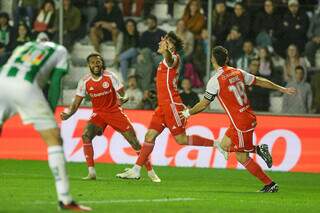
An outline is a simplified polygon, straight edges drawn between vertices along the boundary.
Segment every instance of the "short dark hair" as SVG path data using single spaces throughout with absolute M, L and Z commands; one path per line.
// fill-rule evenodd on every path
M 254 57 L 249 58 L 249 61 L 248 61 L 250 65 L 253 61 L 259 61 L 260 64 L 260 58 L 257 56 L 256 56 Z
M 215 59 L 216 61 L 219 66 L 225 66 L 228 61 L 228 50 L 225 48 L 221 46 L 218 46 L 214 47 L 212 51 L 212 55 Z
M 183 41 L 172 31 L 170 31 L 167 35 L 168 38 L 172 41 L 176 51 L 181 51 L 179 50 L 183 49 Z
M 97 53 L 92 53 L 88 55 L 86 59 L 87 63 L 89 63 L 90 58 L 93 57 L 99 57 L 102 61 L 104 69 L 105 67 L 105 63 L 103 57 L 102 58 L 101 54 Z
M 148 19 L 150 19 L 156 22 L 157 24 L 158 20 L 157 22 L 157 17 L 154 15 L 150 14 L 147 18 Z

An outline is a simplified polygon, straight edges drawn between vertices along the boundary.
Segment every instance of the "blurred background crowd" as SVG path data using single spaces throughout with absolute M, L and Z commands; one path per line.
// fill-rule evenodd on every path
M 320 1 L 316 0 L 213 0 L 213 7 L 209 8 L 208 0 L 63 0 L 63 21 L 59 18 L 59 0 L 9 0 L 0 2 L 0 67 L 4 64 L 14 48 L 33 39 L 41 32 L 47 33 L 52 41 L 59 42 L 59 24 L 63 22 L 63 43 L 69 51 L 71 64 L 69 74 L 65 77 L 61 104 L 65 105 L 71 102 L 78 81 L 87 71 L 85 58 L 91 51 L 99 51 L 105 59 L 108 69 L 116 73 L 124 83 L 129 100 L 124 107 L 131 109 L 153 109 L 156 105 L 155 73 L 157 65 L 162 59 L 157 52 L 159 39 L 169 31 L 174 31 L 184 42 L 184 49 L 180 52 L 181 58 L 179 81 L 182 99 L 186 106 L 191 107 L 202 97 L 209 76 L 206 70 L 207 56 L 209 40 L 215 45 L 224 45 L 231 53 L 230 64 L 253 74 L 265 77 L 284 86 L 289 85 L 298 88 L 298 94 L 290 97 L 253 86 L 247 89 L 254 110 L 266 113 L 312 114 L 320 113 Z M 217 102 L 213 102 L 209 110 L 218 111 L 222 109 Z M 212 18 L 211 24 L 207 22 L 209 13 Z M 207 30 L 212 28 L 212 34 Z

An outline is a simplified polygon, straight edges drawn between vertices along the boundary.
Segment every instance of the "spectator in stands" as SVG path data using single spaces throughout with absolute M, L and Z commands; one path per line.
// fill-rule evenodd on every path
M 125 95 L 128 99 L 128 100 L 124 105 L 123 103 L 123 108 L 128 109 L 141 109 L 142 107 L 143 94 L 141 90 L 137 87 L 137 80 L 135 76 L 133 75 L 128 77 L 128 87 L 126 91 L 125 90 Z
M 4 43 L 5 51 L 7 52 L 11 51 L 12 47 L 13 39 L 13 29 L 9 24 L 9 17 L 8 13 L 4 12 L 0 12 L 0 41 L 3 45 Z
M 139 41 L 139 34 L 137 30 L 137 26 L 136 22 L 132 19 L 127 19 L 125 23 L 125 28 L 124 32 L 119 34 L 119 36 L 118 41 L 117 41 L 119 50 L 120 50 L 118 55 L 116 56 L 116 60 L 120 62 L 120 69 L 122 76 L 123 79 L 126 83 L 128 76 L 128 71 L 129 63 L 134 61 L 135 60 L 138 53 Z
M 78 1 L 73 1 L 74 6 L 75 6 L 80 9 L 82 16 L 83 20 L 82 23 L 85 23 L 86 27 L 85 31 L 88 32 L 89 32 L 90 26 L 92 22 L 97 15 L 98 11 L 98 2 L 101 0 L 76 0 Z
M 4 65 L 10 56 L 10 52 L 7 52 L 4 44 L 0 42 L 0 68 Z
M 243 38 L 238 26 L 232 26 L 229 34 L 228 35 L 224 44 L 224 47 L 227 48 L 230 56 L 230 64 L 234 65 L 239 57 L 241 56 L 242 52 L 241 50 L 243 45 Z
M 198 39 L 202 36 L 200 36 L 201 32 L 205 25 L 205 18 L 203 14 L 201 12 L 201 4 L 199 0 L 190 0 L 186 6 L 184 13 L 182 17 L 183 20 L 187 29 L 195 35 L 193 36 L 197 39 Z
M 318 10 L 316 13 L 315 13 L 311 20 L 307 35 L 309 39 L 309 41 L 306 45 L 305 50 L 306 55 L 312 66 L 315 66 L 315 56 L 318 49 L 319 51 L 320 47 L 320 6 Z
M 178 37 L 183 41 L 184 45 L 183 50 L 184 48 L 184 55 L 185 57 L 189 57 L 192 53 L 194 48 L 194 37 L 192 33 L 187 29 L 183 20 L 184 19 L 181 19 L 177 21 L 176 30 L 175 32 Z
M 311 82 L 311 86 L 313 94 L 313 100 L 312 109 L 314 113 L 316 113 L 320 114 L 320 73 L 317 73 L 313 75 Z
M 147 110 L 154 109 L 155 109 L 157 105 L 156 85 L 155 80 L 156 82 L 156 78 L 154 77 L 152 82 L 148 85 L 148 88 L 144 91 L 143 104 L 143 109 L 149 109 Z
M 248 40 L 246 40 L 245 42 L 244 40 L 242 51 L 243 49 L 243 52 L 239 59 L 237 60 L 236 64 L 237 68 L 238 68 L 242 69 L 246 71 L 248 70 L 249 60 L 254 57 L 256 57 L 256 55 L 254 51 L 254 46 L 252 41 Z
M 30 31 L 27 25 L 23 22 L 21 22 L 18 26 L 16 37 L 15 36 L 15 41 L 13 42 L 13 46 L 14 48 L 18 46 L 22 45 L 27 42 L 31 41 L 31 36 Z
M 298 0 L 289 0 L 288 3 L 288 11 L 284 16 L 280 26 L 279 27 L 279 35 L 282 35 L 279 37 L 278 44 L 274 47 L 277 47 L 278 52 L 284 54 L 283 50 L 285 50 L 290 44 L 294 44 L 298 47 L 299 51 L 303 51 L 307 39 L 306 35 L 308 28 L 309 21 L 307 16 L 306 13 L 299 9 L 299 4 Z
M 253 26 L 253 31 L 256 37 L 255 38 L 257 46 L 272 46 L 272 45 L 276 38 L 276 36 L 278 29 L 278 25 L 280 18 L 280 17 L 276 12 L 274 6 L 274 4 L 272 0 L 265 0 L 264 3 L 264 10 L 257 14 L 254 21 Z
M 271 57 L 271 56 L 267 47 L 260 47 L 259 50 L 258 55 L 260 59 L 259 75 L 260 74 L 262 76 L 270 79 L 271 76 L 272 78 L 273 72 L 273 63 Z
M 134 1 L 136 5 L 136 9 L 134 15 L 134 16 L 138 16 L 137 17 L 141 16 L 143 8 L 144 2 L 144 0 L 122 0 L 123 8 L 123 15 L 126 16 L 132 16 L 132 5 Z
M 250 101 L 252 107 L 254 111 L 268 111 L 269 109 L 270 103 L 269 94 L 270 90 L 253 85 L 249 87 L 248 88 L 248 97 Z M 249 62 L 249 73 L 250 73 L 256 76 L 260 76 L 259 71 L 260 63 L 260 59 L 257 57 L 253 57 L 255 58 L 251 58 Z
M 295 78 L 286 85 L 289 87 L 293 87 L 297 89 L 297 93 L 295 95 L 291 96 L 285 94 L 283 97 L 283 102 L 282 111 L 283 113 L 296 114 L 300 114 L 309 113 L 311 112 L 312 100 L 312 93 L 310 84 L 306 82 L 306 74 L 307 76 L 305 69 L 301 66 L 297 66 L 295 69 Z
M 41 32 L 44 32 L 49 35 L 49 36 L 52 40 L 54 34 L 57 30 L 55 26 L 56 13 L 55 10 L 55 5 L 53 0 L 45 0 L 42 5 L 39 12 L 33 25 L 33 32 L 35 32 L 37 34 Z
M 20 0 L 16 2 L 18 3 L 17 4 L 13 13 L 14 13 L 14 25 L 17 26 L 20 22 L 21 21 L 26 23 L 28 27 L 31 27 L 33 22 L 34 22 L 35 15 L 38 8 L 38 0 Z
M 213 34 L 215 38 L 215 44 L 218 45 L 222 45 L 224 42 L 230 30 L 230 21 L 231 15 L 227 12 L 225 2 L 224 0 L 217 0 L 215 4 L 215 6 L 212 17 L 212 28 Z
M 243 38 L 247 38 L 250 31 L 250 25 L 251 27 L 250 20 L 250 16 L 246 11 L 243 4 L 238 2 L 238 3 L 235 4 L 234 8 L 234 12 L 231 17 L 230 24 L 232 26 L 236 26 L 238 27 Z
M 119 31 L 123 31 L 124 27 L 124 23 L 122 14 L 120 10 L 115 3 L 114 0 L 104 0 L 104 6 L 102 10 L 98 11 L 98 15 L 94 18 L 90 31 L 90 40 L 96 51 L 100 52 L 100 46 L 101 42 L 106 41 L 111 41 L 116 42 L 117 36 L 119 32 Z
M 181 83 L 182 93 L 181 91 L 180 96 L 183 102 L 183 104 L 189 108 L 191 108 L 196 104 L 199 102 L 199 98 L 197 94 L 193 90 L 192 92 L 192 87 L 191 83 L 189 79 L 183 79 Z
M 79 9 L 72 4 L 71 0 L 63 0 L 63 10 L 64 8 L 63 17 L 63 45 L 70 51 L 75 41 L 81 38 L 80 28 L 81 20 L 81 13 Z M 55 25 L 58 30 L 59 24 L 59 16 L 56 16 L 56 17 Z M 58 34 L 57 32 L 54 40 L 58 42 Z
M 310 65 L 309 61 L 304 57 L 300 57 L 300 55 L 297 46 L 293 44 L 291 44 L 287 49 L 287 55 L 284 70 L 284 79 L 286 82 L 290 82 L 295 80 L 295 69 L 297 66 L 301 66 L 306 70 Z

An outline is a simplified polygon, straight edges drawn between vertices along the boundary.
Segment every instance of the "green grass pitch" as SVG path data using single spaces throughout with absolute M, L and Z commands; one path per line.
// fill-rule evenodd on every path
M 155 168 L 162 180 L 160 184 L 151 183 L 144 171 L 141 180 L 137 181 L 116 179 L 115 174 L 123 170 L 127 165 L 97 164 L 96 168 L 99 179 L 95 181 L 82 181 L 81 177 L 86 175 L 86 164 L 69 163 L 68 168 L 69 176 L 71 180 L 71 190 L 75 199 L 92 207 L 95 212 L 108 212 L 115 213 L 122 212 L 155 213 L 170 212 L 175 213 L 190 212 L 225 212 L 302 212 L 306 213 L 315 212 L 320 212 L 320 174 L 270 172 L 269 174 L 280 184 L 280 192 L 272 194 L 263 194 L 254 192 L 263 186 L 245 171 L 216 169 L 180 168 L 159 167 Z M 57 212 L 56 197 L 52 177 L 48 168 L 47 162 L 33 161 L 0 160 L 0 212 Z

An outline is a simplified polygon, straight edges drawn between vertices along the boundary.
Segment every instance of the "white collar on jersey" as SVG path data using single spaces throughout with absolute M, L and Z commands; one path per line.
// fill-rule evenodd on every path
M 98 79 L 94 79 L 91 75 L 91 79 L 95 82 L 97 82 L 101 80 L 103 75 L 101 75 Z

